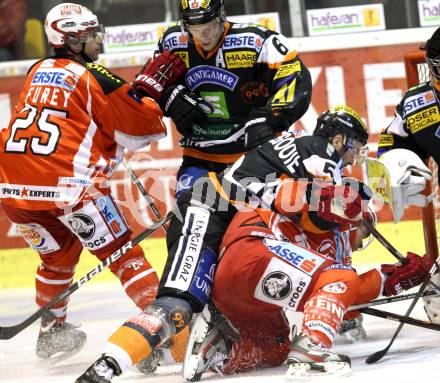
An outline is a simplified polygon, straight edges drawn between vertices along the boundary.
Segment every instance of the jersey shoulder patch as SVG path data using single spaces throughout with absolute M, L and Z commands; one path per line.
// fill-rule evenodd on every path
M 436 103 L 436 99 L 433 91 L 429 83 L 425 83 L 417 88 L 413 88 L 406 93 L 402 101 L 403 115 L 404 120 L 407 116 L 411 115 L 420 110 L 425 109 L 431 105 Z
M 94 63 L 87 63 L 87 68 L 89 71 L 97 81 L 103 90 L 104 94 L 109 94 L 123 86 L 126 82 L 121 78 L 104 67 L 98 64 Z
M 179 49 L 184 49 L 188 47 L 188 38 L 186 33 L 182 32 L 182 29 L 179 23 L 170 27 L 165 31 L 159 43 L 159 52 L 178 50 Z
M 230 22 L 230 30 L 229 28 L 230 33 L 252 33 L 260 36 L 261 38 L 266 39 L 271 36 L 271 35 L 278 34 L 277 32 L 270 30 L 263 26 L 258 24 L 248 23 L 238 23 Z

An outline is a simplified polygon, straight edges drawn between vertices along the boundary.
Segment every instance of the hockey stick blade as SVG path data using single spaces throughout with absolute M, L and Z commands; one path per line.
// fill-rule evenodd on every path
M 39 318 L 46 313 L 54 306 L 69 296 L 111 264 L 144 239 L 150 235 L 175 215 L 175 211 L 171 211 L 161 219 L 150 226 L 144 231 L 120 248 L 80 279 L 54 298 L 46 305 L 42 307 L 29 317 L 22 322 L 16 325 L 0 327 L 0 340 L 5 340 L 10 339 L 22 331 L 29 326 Z
M 427 278 L 422 284 L 419 289 L 416 295 L 404 315 L 406 319 L 411 313 L 417 302 L 422 295 L 432 276 L 437 272 L 439 267 L 438 263 L 440 260 L 440 256 L 438 256 L 430 270 Z M 400 322 L 388 344 L 387 347 L 370 355 L 366 360 L 365 363 L 372 364 L 378 361 L 384 357 L 387 353 L 391 347 L 401 330 L 405 322 Z
M 368 364 L 373 364 L 377 362 L 383 358 L 389 350 L 391 346 L 391 344 L 389 344 L 385 349 L 381 350 L 370 355 L 366 358 L 365 363 Z

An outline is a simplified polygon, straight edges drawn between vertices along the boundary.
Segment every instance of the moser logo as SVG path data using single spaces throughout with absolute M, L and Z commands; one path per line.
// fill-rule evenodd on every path
M 337 34 L 365 31 L 380 30 L 385 30 L 385 22 L 383 4 L 373 4 L 367 5 L 319 9 L 307 10 L 307 16 L 309 32 L 310 35 Z
M 410 130 L 413 134 L 432 125 L 437 124 L 440 120 L 439 108 L 437 106 L 433 106 L 428 109 L 423 110 L 420 112 L 414 114 L 407 119 L 407 125 Z
M 431 26 L 440 25 L 440 1 L 436 0 L 418 0 L 419 21 L 421 26 Z

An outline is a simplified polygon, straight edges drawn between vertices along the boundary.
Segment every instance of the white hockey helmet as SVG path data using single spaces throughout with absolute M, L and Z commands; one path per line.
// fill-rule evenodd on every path
M 90 33 L 99 33 L 102 42 L 104 29 L 98 22 L 97 16 L 84 6 L 73 3 L 62 3 L 52 8 L 47 14 L 45 22 L 45 31 L 50 45 L 55 48 L 61 48 L 66 46 L 68 36 L 79 39 L 77 41 L 86 42 L 89 37 Z

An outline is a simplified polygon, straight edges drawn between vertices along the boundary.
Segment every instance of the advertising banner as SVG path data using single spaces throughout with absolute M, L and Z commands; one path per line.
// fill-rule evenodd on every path
M 107 27 L 106 28 L 106 38 L 104 42 L 104 53 L 116 53 L 151 50 L 155 48 L 159 39 L 167 28 L 177 22 L 150 23 Z M 228 20 L 239 23 L 254 23 L 262 25 L 269 29 L 280 31 L 280 21 L 278 12 L 267 13 L 235 16 L 228 17 Z
M 333 34 L 339 34 L 383 30 L 385 29 L 385 21 L 383 4 L 369 4 L 367 5 L 315 9 L 306 10 L 309 36 Z
M 419 21 L 421 26 L 433 26 L 440 25 L 440 0 L 418 0 Z
M 317 115 L 336 104 L 347 104 L 359 112 L 373 134 L 369 147 L 374 152 L 377 139 L 377 135 L 381 129 L 387 126 L 393 117 L 395 107 L 403 96 L 406 86 L 403 59 L 405 53 L 417 50 L 420 44 L 398 45 L 348 49 L 340 49 L 332 51 L 300 52 L 300 56 L 311 72 L 313 87 L 312 102 L 307 112 L 293 128 L 299 131 L 312 132 L 316 124 Z M 172 208 L 173 204 L 172 198 L 175 181 L 175 174 L 181 161 L 181 151 L 178 144 L 179 135 L 168 121 L 168 136 L 141 153 L 129 154 L 131 164 L 136 173 L 140 177 L 162 213 Z M 145 201 L 131 181 L 129 175 L 125 174 L 122 166 L 111 181 L 112 193 L 123 207 L 136 233 L 157 219 L 146 205 Z M 14 77 L 0 78 L 0 94 L 1 128 L 5 128 L 9 120 L 11 108 L 16 102 L 24 81 L 24 75 Z M 9 223 L 2 213 L 0 216 L 0 248 L 6 248 L 26 246 L 25 242 L 18 235 L 14 226 Z M 115 73 L 128 80 L 132 79 L 139 70 L 141 66 L 111 68 Z M 381 219 L 390 219 L 390 215 L 386 216 L 381 211 Z M 156 235 L 164 235 L 159 230 Z

